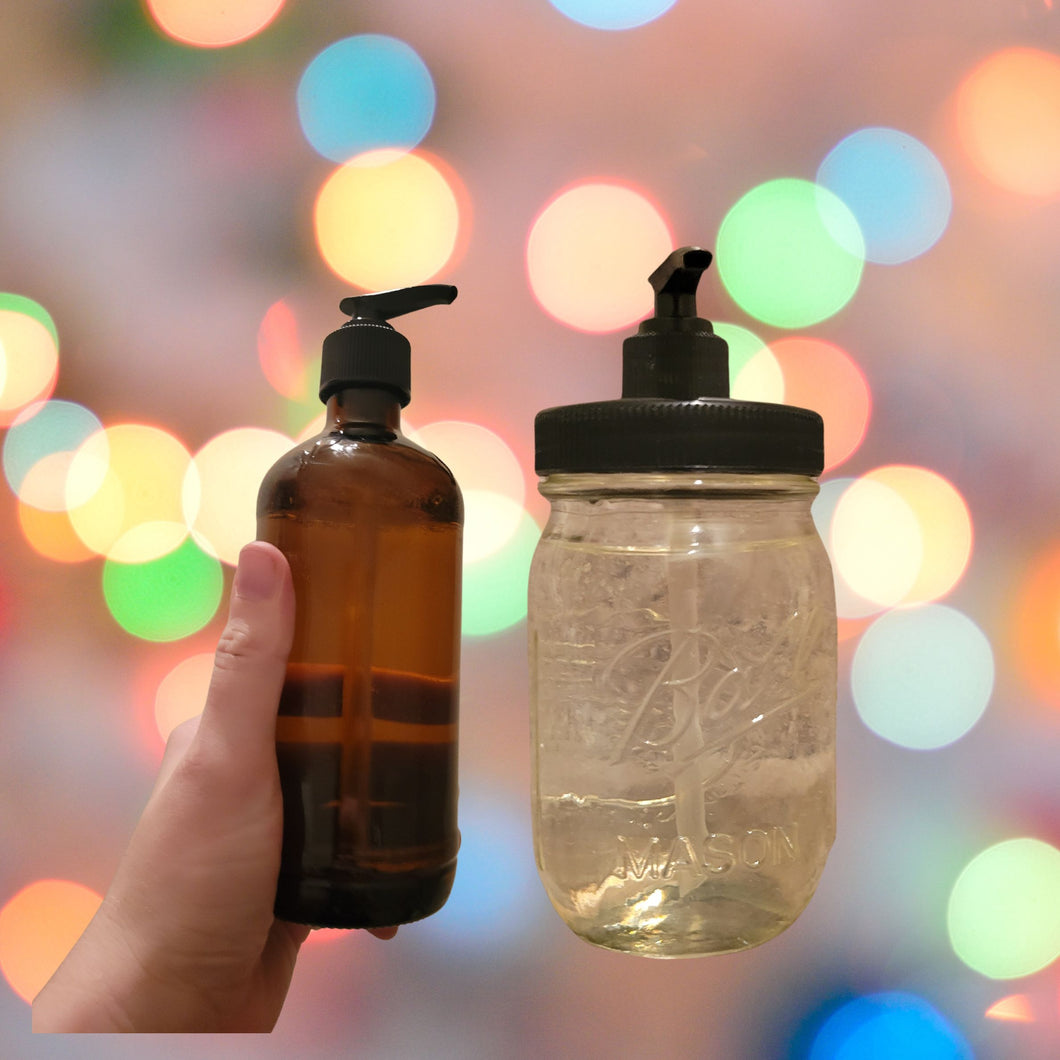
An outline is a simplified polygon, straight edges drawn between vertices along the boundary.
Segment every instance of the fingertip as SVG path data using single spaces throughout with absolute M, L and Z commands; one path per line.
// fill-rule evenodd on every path
M 240 553 L 233 583 L 233 593 L 241 599 L 253 602 L 273 599 L 282 591 L 287 575 L 287 562 L 284 556 L 275 546 L 263 541 L 253 541 L 244 546 Z

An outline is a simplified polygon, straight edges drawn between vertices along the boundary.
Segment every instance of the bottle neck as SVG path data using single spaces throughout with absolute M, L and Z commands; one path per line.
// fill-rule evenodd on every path
M 326 430 L 356 429 L 361 431 L 368 429 L 373 433 L 378 429 L 395 435 L 400 434 L 401 420 L 401 404 L 397 395 L 389 389 L 370 387 L 349 387 L 333 393 L 326 402 Z

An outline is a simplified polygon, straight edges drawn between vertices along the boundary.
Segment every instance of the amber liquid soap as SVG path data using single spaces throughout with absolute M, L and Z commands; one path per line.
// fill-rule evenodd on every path
M 284 803 L 284 836 L 275 910 L 280 919 L 331 927 L 384 927 L 421 919 L 442 907 L 453 883 L 457 851 L 457 719 L 462 503 L 454 478 L 442 462 L 400 434 L 400 402 L 390 390 L 360 387 L 341 390 L 327 398 L 328 421 L 323 432 L 284 456 L 266 476 L 258 498 L 258 537 L 276 545 L 290 562 L 296 593 L 296 629 L 277 721 L 277 752 Z

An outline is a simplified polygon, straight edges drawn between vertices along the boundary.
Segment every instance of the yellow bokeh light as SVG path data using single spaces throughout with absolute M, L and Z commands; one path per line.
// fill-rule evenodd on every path
M 658 208 L 640 191 L 619 183 L 591 182 L 574 186 L 558 194 L 542 209 L 530 229 L 526 255 L 528 278 L 532 292 L 544 310 L 564 324 L 585 332 L 602 333 L 625 327 L 651 314 L 654 297 L 646 278 L 674 247 L 671 229 Z
M 924 603 L 937 600 L 946 595 L 958 582 L 967 568 L 972 550 L 973 532 L 970 514 L 964 500 L 954 486 L 939 474 L 923 467 L 894 465 L 877 469 L 864 476 L 864 480 L 880 483 L 896 492 L 911 509 L 918 522 L 922 547 L 922 555 L 918 577 L 900 601 L 904 604 Z
M 523 506 L 505 495 L 487 490 L 463 490 L 465 517 L 463 541 L 463 563 L 472 563 L 494 554 L 506 545 L 520 527 L 525 515 Z
M 227 46 L 247 40 L 265 28 L 276 16 L 286 0 L 229 0 L 225 3 L 219 3 L 214 0 L 144 0 L 148 13 L 163 32 L 179 42 L 195 46 L 210 48 Z
M 89 888 L 75 882 L 46 878 L 30 884 L 15 894 L 0 910 L 0 969 L 16 994 L 28 1003 L 32 1000 L 58 967 L 100 906 L 101 897 Z
M 55 562 L 70 563 L 82 562 L 94 557 L 98 554 L 87 547 L 75 531 L 65 511 L 48 511 L 26 504 L 20 500 L 18 506 L 18 518 L 21 530 L 28 544 L 40 555 Z
M 256 537 L 256 504 L 261 480 L 274 463 L 294 445 L 292 439 L 279 432 L 262 428 L 245 427 L 228 430 L 214 437 L 195 454 L 184 487 L 185 517 L 198 544 L 206 551 L 232 566 L 236 565 L 241 548 Z
M 465 508 L 464 563 L 473 562 L 491 555 L 503 547 L 517 531 L 523 518 L 526 489 L 525 477 L 515 453 L 500 436 L 482 425 L 464 421 L 447 420 L 431 422 L 414 431 L 409 431 L 410 438 L 439 457 L 452 471 L 462 492 Z
M 0 384 L 0 427 L 9 426 L 25 406 L 48 397 L 54 389 L 58 374 L 58 348 L 52 332 L 40 321 L 33 317 L 15 310 L 0 309 L 0 364 L 3 368 Z
M 785 399 L 785 385 L 784 376 L 779 363 L 771 350 L 765 346 L 754 354 L 740 370 L 731 384 L 730 395 L 734 400 L 783 403 Z
M 899 493 L 884 483 L 863 478 L 850 485 L 838 500 L 831 526 L 831 553 L 837 573 L 845 584 L 858 596 L 880 607 L 895 606 L 904 600 L 916 584 L 920 574 L 924 549 L 919 521 L 911 507 Z M 858 617 L 849 611 L 845 617 Z
M 987 177 L 1008 190 L 1027 195 L 1049 197 L 1060 195 L 1060 56 L 1030 47 L 1009 47 L 990 56 L 969 73 L 959 87 L 956 102 L 957 133 L 971 160 Z
M 202 712 L 214 666 L 214 654 L 210 652 L 201 652 L 184 659 L 165 675 L 159 684 L 155 697 L 154 716 L 160 736 L 164 742 L 176 726 Z
M 327 265 L 342 279 L 366 290 L 381 290 L 422 283 L 434 276 L 454 257 L 462 222 L 458 194 L 438 164 L 420 151 L 404 153 L 386 149 L 364 153 L 336 170 L 323 185 L 315 203 L 314 225 L 318 249 Z
M 436 455 L 450 468 L 462 490 L 487 490 L 507 496 L 521 506 L 525 498 L 525 479 L 517 457 L 505 441 L 496 433 L 481 425 L 466 421 L 442 420 L 428 423 L 409 433 L 412 439 Z
M 66 492 L 70 522 L 85 545 L 97 553 L 128 563 L 155 559 L 176 547 L 165 535 L 150 534 L 130 535 L 141 523 L 186 524 L 182 499 L 185 481 L 192 460 L 189 451 L 175 436 L 160 428 L 139 424 L 120 424 L 94 433 L 74 454 L 67 477 Z M 120 554 L 114 550 L 121 540 Z

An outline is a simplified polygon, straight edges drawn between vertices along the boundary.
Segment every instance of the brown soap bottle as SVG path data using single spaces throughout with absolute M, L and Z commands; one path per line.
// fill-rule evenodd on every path
M 320 926 L 352 928 L 392 926 L 426 917 L 442 907 L 452 887 L 457 853 L 457 718 L 463 501 L 451 472 L 434 456 L 401 435 L 400 415 L 410 396 L 410 345 L 386 320 L 428 306 L 453 302 L 456 287 L 430 285 L 346 298 L 340 306 L 352 319 L 324 340 L 320 395 L 328 412 L 324 431 L 281 457 L 262 481 L 257 507 L 257 537 L 275 544 L 290 561 L 296 596 L 296 629 L 277 721 L 277 752 L 284 805 L 284 831 L 275 912 L 280 919 Z

